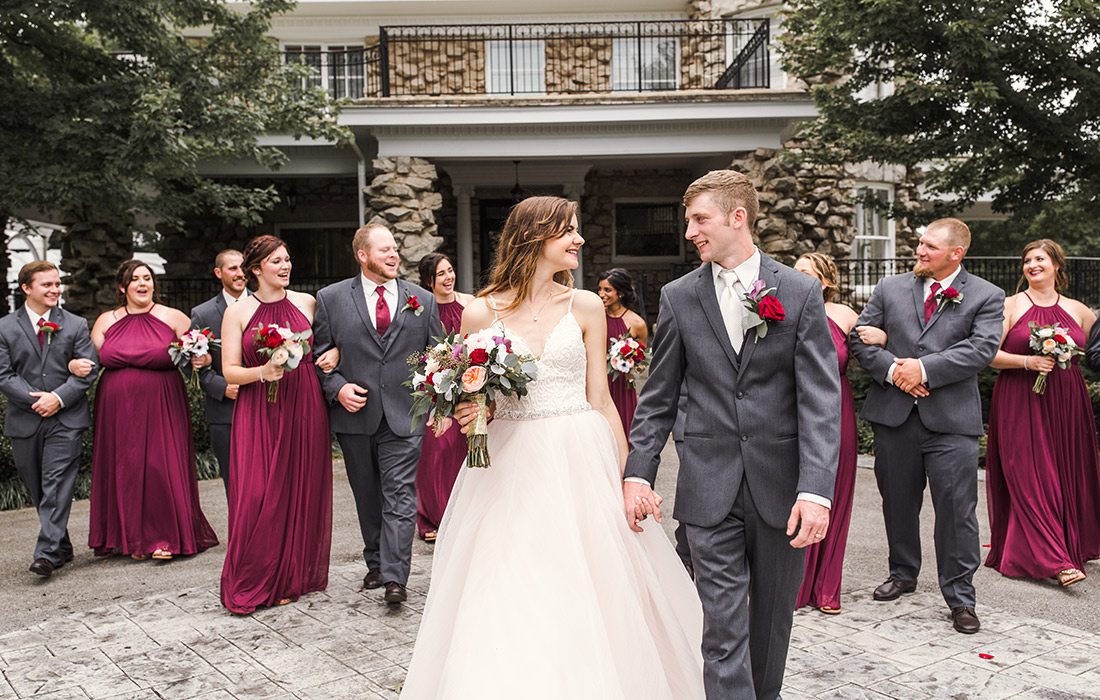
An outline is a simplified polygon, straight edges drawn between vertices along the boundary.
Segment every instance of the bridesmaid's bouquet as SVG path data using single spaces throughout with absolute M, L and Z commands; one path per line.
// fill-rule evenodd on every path
M 213 347 L 220 347 L 220 340 L 215 338 L 212 331 L 208 328 L 189 330 L 177 339 L 169 344 L 168 350 L 171 360 L 180 370 L 186 376 L 185 368 L 190 365 L 192 358 L 207 356 Z M 197 390 L 199 386 L 199 372 L 192 371 L 188 380 L 189 386 Z
M 624 374 L 632 387 L 636 378 L 647 368 L 650 357 L 650 351 L 646 345 L 628 334 L 625 334 L 610 341 L 607 357 L 607 367 L 608 375 L 614 378 Z
M 1067 328 L 1056 324 L 1042 325 L 1033 321 L 1028 323 L 1030 332 L 1029 339 L 1030 348 L 1038 354 L 1053 357 L 1058 368 L 1063 369 L 1068 368 L 1074 356 L 1083 355 L 1084 351 L 1075 343 Z M 1048 377 L 1047 373 L 1040 372 L 1031 390 L 1039 395 L 1045 393 Z
M 260 324 L 254 330 L 254 344 L 258 354 L 269 359 L 275 366 L 282 367 L 289 371 L 296 369 L 310 348 L 309 340 L 312 334 L 311 330 L 296 332 L 276 324 Z M 278 381 L 268 382 L 267 397 L 268 403 L 275 403 L 277 399 Z
M 494 328 L 463 335 L 455 333 L 436 339 L 436 344 L 406 359 L 413 377 L 404 384 L 412 390 L 413 404 L 410 412 L 414 423 L 426 416 L 432 421 L 453 416 L 457 403 L 470 400 L 478 406 L 478 416 L 467 436 L 468 449 L 467 466 L 485 468 L 491 466 L 487 446 L 487 407 L 496 395 L 523 397 L 527 395 L 527 384 L 537 378 L 537 368 L 533 356 L 516 354 L 512 348 L 512 342 Z

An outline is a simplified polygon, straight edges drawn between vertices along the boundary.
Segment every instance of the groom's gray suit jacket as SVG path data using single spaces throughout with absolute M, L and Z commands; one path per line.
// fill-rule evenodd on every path
M 684 416 L 683 460 L 678 474 L 674 518 L 701 527 L 715 526 L 730 514 L 744 476 L 762 517 L 772 528 L 784 528 L 798 493 L 805 492 L 832 498 L 840 439 L 840 389 L 836 353 L 829 333 L 819 283 L 761 254 L 760 279 L 773 288 L 787 315 L 783 321 L 771 321 L 766 337 L 756 341 L 755 329 L 747 334 L 739 357 L 733 350 L 719 309 L 711 266 L 706 264 L 663 287 L 649 377 L 639 400 L 630 437 L 632 448 L 624 474 L 654 483 L 662 450 L 675 420 L 682 382 L 688 396 Z
M 40 346 L 24 306 L 0 319 L 0 390 L 8 399 L 4 434 L 9 437 L 26 438 L 35 434 L 43 420 L 31 407 L 36 400 L 28 394 L 33 391 L 54 391 L 65 406 L 55 415 L 58 421 L 69 429 L 84 429 L 90 425 L 90 417 L 86 393 L 97 377 L 95 370 L 82 379 L 69 373 L 68 362 L 76 357 L 98 361 L 85 319 L 58 307 L 51 308 L 46 319 L 61 326 L 52 339 Z
M 924 304 L 923 280 L 910 272 L 884 278 L 876 286 L 856 325 L 872 325 L 884 330 L 889 338 L 885 348 L 863 344 L 854 329 L 850 337 L 851 351 L 874 381 L 865 400 L 861 415 L 867 421 L 893 427 L 901 426 L 916 405 L 921 423 L 930 431 L 980 437 L 984 431 L 977 375 L 996 356 L 1003 330 L 1004 291 L 961 268 L 952 285 L 962 296 L 962 302 L 942 302 L 927 324 L 923 324 Z M 895 358 L 919 358 L 925 367 L 930 395 L 918 400 L 886 383 L 886 375 Z

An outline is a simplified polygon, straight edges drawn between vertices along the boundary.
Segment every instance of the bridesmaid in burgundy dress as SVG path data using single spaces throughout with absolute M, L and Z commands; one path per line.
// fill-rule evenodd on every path
M 160 560 L 198 553 L 218 543 L 217 537 L 200 509 L 186 390 L 183 379 L 169 356 L 168 345 L 191 327 L 184 313 L 155 302 L 155 278 L 149 267 L 137 259 L 121 264 L 116 276 L 120 306 L 99 316 L 90 332 L 104 369 L 96 391 L 89 545 L 97 555 L 120 553 L 139 560 L 149 557 Z
M 607 318 L 607 335 L 609 348 L 611 342 L 627 334 L 648 346 L 648 329 L 643 318 L 633 310 L 637 304 L 637 297 L 630 274 L 624 268 L 613 268 L 602 272 L 599 276 L 598 294 L 603 301 Z M 637 390 L 625 375 L 617 373 L 609 378 L 609 387 L 612 399 L 617 409 L 628 439 L 634 414 L 637 404 Z
M 253 330 L 260 324 L 276 324 L 296 332 L 310 330 L 316 301 L 310 295 L 288 290 L 292 264 L 284 242 L 273 236 L 260 236 L 250 242 L 243 253 L 245 274 L 257 281 L 256 293 L 228 308 L 221 327 L 223 368 L 226 381 L 241 385 L 234 414 L 230 453 L 234 479 L 230 480 L 228 549 L 221 577 L 221 595 L 224 606 L 236 614 L 249 614 L 258 607 L 290 603 L 301 595 L 327 588 L 332 518 L 332 461 L 328 414 L 309 352 L 296 369 L 288 371 L 257 354 Z M 278 382 L 276 402 L 267 401 L 267 382 Z
M 431 430 L 425 433 L 416 476 L 417 506 L 417 527 L 420 538 L 428 542 L 434 542 L 454 484 L 466 456 L 467 448 L 464 437 L 459 430 L 449 430 L 437 438 Z M 442 327 L 439 335 L 457 332 L 461 325 L 462 312 L 473 296 L 455 291 L 455 272 L 451 260 L 443 253 L 431 253 L 422 258 L 418 268 L 421 286 L 433 292 L 437 301 Z
M 1005 336 L 992 366 L 1001 370 L 996 380 L 990 409 L 986 470 L 991 547 L 985 564 L 1010 577 L 1055 578 L 1063 588 L 1084 580 L 1084 562 L 1100 557 L 1100 521 L 1095 514 L 1100 498 L 1100 470 L 1094 414 L 1077 358 L 1067 370 L 1056 369 L 1053 358 L 1031 354 L 1029 323 L 1063 325 L 1078 346 L 1083 348 L 1096 315 L 1084 304 L 1060 295 L 1068 285 L 1063 249 L 1055 242 L 1044 238 L 1028 244 L 1022 254 L 1023 292 L 1007 298 L 1005 305 Z M 1038 372 L 1049 373 L 1045 394 L 1031 391 Z
M 847 343 L 848 335 L 858 319 L 858 315 L 849 307 L 834 301 L 839 295 L 837 267 L 830 257 L 816 252 L 802 255 L 795 263 L 794 269 L 817 278 L 822 284 L 826 312 L 833 341 L 837 351 L 842 396 L 840 409 L 841 431 L 840 454 L 828 531 L 824 539 L 807 547 L 805 574 L 796 603 L 796 609 L 809 605 L 826 614 L 840 614 L 840 596 L 844 557 L 853 504 L 858 444 L 853 396 L 846 374 L 849 355 Z

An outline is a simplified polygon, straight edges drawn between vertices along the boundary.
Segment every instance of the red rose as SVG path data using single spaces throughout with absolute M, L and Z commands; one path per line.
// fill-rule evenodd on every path
M 758 315 L 765 320 L 774 321 L 781 321 L 785 319 L 785 311 L 780 301 L 776 298 L 772 296 L 765 296 L 758 301 Z
M 944 299 L 950 300 L 958 298 L 959 293 L 954 287 L 949 287 L 943 290 L 942 295 Z
M 485 349 L 477 348 L 470 352 L 470 361 L 476 365 L 485 365 L 489 360 L 489 354 Z
M 623 344 L 620 348 L 620 355 L 623 357 L 629 357 L 634 352 L 628 344 Z
M 408 298 L 408 305 L 410 309 L 415 310 L 420 308 L 419 302 L 416 296 L 412 296 Z
M 213 335 L 212 331 L 209 329 L 202 329 L 202 334 L 208 338 L 211 338 Z
M 1059 334 L 1057 334 L 1053 336 L 1053 338 L 1057 343 L 1061 344 L 1065 344 L 1067 343 L 1067 339 L 1063 336 Z
M 278 348 L 282 343 L 282 338 L 278 333 L 272 333 L 268 334 L 264 341 L 264 344 L 267 348 L 272 349 Z

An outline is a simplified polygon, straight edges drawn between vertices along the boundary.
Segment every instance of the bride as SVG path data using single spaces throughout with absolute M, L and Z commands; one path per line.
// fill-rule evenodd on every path
M 517 351 L 537 357 L 538 376 L 523 399 L 502 398 L 496 406 L 489 429 L 490 469 L 462 469 L 439 529 L 430 589 L 402 698 L 406 700 L 471 698 L 685 700 L 703 697 L 701 652 L 702 612 L 695 589 L 662 529 L 645 516 L 659 516 L 658 503 L 638 502 L 634 532 L 623 516 L 621 477 L 628 446 L 607 385 L 605 315 L 601 300 L 592 292 L 572 290 L 570 270 L 577 269 L 581 238 L 574 203 L 558 197 L 531 197 L 514 206 L 504 225 L 488 287 L 463 311 L 462 333 L 498 327 Z M 455 415 L 465 427 L 474 410 L 467 403 Z

